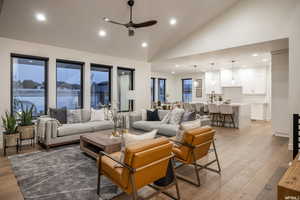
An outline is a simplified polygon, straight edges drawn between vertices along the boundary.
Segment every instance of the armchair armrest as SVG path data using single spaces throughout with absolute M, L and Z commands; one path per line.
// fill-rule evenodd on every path
M 101 151 L 99 152 L 100 156 L 98 160 L 98 166 L 100 166 L 101 158 L 100 160 L 101 156 L 105 156 L 114 161 L 118 164 L 121 165 L 121 166 L 126 168 L 132 172 L 135 172 L 135 170 L 136 169 L 132 168 L 124 163 L 121 162 L 112 157 L 107 153 L 103 151 Z

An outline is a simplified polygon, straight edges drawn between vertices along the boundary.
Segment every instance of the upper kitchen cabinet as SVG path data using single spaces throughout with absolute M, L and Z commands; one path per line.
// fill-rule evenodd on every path
M 264 67 L 256 67 L 258 68 L 253 68 L 243 69 L 240 74 L 242 82 L 243 92 L 244 94 L 249 95 L 266 94 L 266 68 Z

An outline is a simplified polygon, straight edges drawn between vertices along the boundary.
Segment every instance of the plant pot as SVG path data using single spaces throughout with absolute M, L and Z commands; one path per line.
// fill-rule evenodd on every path
M 3 140 L 6 148 L 7 147 L 13 147 L 18 145 L 19 135 L 19 133 L 9 134 L 3 133 Z
M 26 126 L 18 126 L 18 128 L 17 129 L 20 134 L 20 138 L 21 140 L 25 140 L 34 138 L 35 125 L 30 125 Z

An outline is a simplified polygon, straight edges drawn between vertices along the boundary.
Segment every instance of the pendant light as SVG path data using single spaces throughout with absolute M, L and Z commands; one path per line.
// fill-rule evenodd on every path
M 231 83 L 233 87 L 234 83 L 235 85 L 234 73 L 233 75 L 234 72 L 233 71 L 235 60 L 232 60 L 232 66 L 231 71 L 232 75 L 231 73 L 232 77 Z
M 195 80 L 193 82 L 194 87 L 198 87 L 199 83 Z M 197 71 L 196 68 L 197 70 L 197 65 L 194 65 L 194 71 L 196 75 Z
M 210 65 L 210 71 L 213 72 L 215 63 L 213 62 L 210 63 L 211 67 Z M 213 87 L 216 83 L 216 80 L 214 79 L 215 80 L 211 80 Z

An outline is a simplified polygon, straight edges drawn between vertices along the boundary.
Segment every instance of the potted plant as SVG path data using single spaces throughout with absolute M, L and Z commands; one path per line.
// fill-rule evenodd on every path
M 23 105 L 21 105 L 21 112 L 18 112 L 17 114 L 20 121 L 18 126 L 17 129 L 17 130 L 20 134 L 20 138 L 21 142 L 23 140 L 34 139 L 34 132 L 35 126 L 33 122 L 33 112 L 34 106 L 32 105 L 29 109 L 27 106 L 25 110 Z
M 2 115 L 1 119 L 2 117 L 3 128 L 6 130 L 3 132 L 4 150 L 4 156 L 6 153 L 6 148 L 9 147 L 16 147 L 18 152 L 18 148 L 19 134 L 17 131 L 17 121 L 15 117 L 7 112 L 6 111 L 4 118 Z

